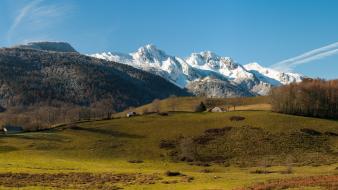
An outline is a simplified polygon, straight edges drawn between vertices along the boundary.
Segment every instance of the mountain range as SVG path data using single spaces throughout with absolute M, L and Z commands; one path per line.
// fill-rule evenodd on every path
M 239 64 L 229 57 L 220 56 L 212 52 L 208 51 L 197 53 L 192 53 L 189 57 L 183 58 L 166 54 L 165 51 L 159 49 L 154 45 L 147 45 L 140 48 L 135 52 L 127 54 L 109 52 L 97 53 L 89 56 L 101 59 L 125 64 L 160 76 L 164 78 L 182 89 L 186 89 L 191 93 L 198 96 L 217 97 L 231 97 L 246 96 L 267 95 L 272 87 L 288 84 L 295 82 L 300 82 L 305 76 L 295 73 L 287 73 L 263 67 L 257 63 L 251 63 L 244 65 Z
M 301 81 L 304 76 L 294 73 L 285 73 L 261 66 L 257 63 L 251 63 L 244 65 L 237 63 L 230 57 L 223 57 L 209 51 L 193 53 L 186 58 L 168 55 L 162 50 L 153 45 L 147 45 L 130 54 L 114 53 L 100 53 L 89 55 L 84 55 L 75 50 L 70 44 L 63 42 L 34 42 L 23 45 L 19 45 L 9 48 L 0 48 L 0 106 L 3 107 L 31 105 L 43 102 L 61 102 L 83 106 L 90 106 L 101 101 L 108 102 L 114 110 L 119 111 L 131 106 L 136 106 L 148 103 L 155 99 L 162 99 L 172 95 L 181 96 L 233 97 L 246 96 L 266 95 L 272 87 Z

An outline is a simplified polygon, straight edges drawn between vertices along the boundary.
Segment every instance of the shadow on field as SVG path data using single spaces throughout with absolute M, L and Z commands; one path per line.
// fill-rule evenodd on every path
M 4 153 L 19 150 L 15 147 L 9 146 L 0 146 L 0 153 Z
M 36 134 L 27 133 L 23 133 L 21 134 L 15 134 L 3 136 L 0 136 L 0 138 L 13 138 L 27 140 L 36 140 L 47 141 L 60 142 L 64 142 L 66 139 L 63 137 L 62 136 L 53 134 L 54 135 L 47 134 L 49 135 L 43 134 L 34 133 Z
M 71 126 L 70 129 L 75 130 L 84 131 L 94 133 L 105 135 L 114 136 L 114 137 L 129 138 L 144 138 L 144 136 L 132 134 L 121 132 L 104 129 L 98 128 L 87 128 L 76 126 Z

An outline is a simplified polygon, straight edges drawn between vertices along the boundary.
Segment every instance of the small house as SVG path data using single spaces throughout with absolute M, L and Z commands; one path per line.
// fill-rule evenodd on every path
M 7 132 L 7 128 L 3 127 L 5 128 L 2 128 L 1 133 L 5 134 L 6 136 Z
M 224 112 L 224 109 L 219 107 L 215 107 L 211 109 L 210 108 L 209 112 Z
M 132 117 L 137 115 L 136 112 L 129 112 L 125 115 L 128 117 Z
M 24 129 L 22 127 L 18 126 L 9 125 L 5 125 L 4 127 L 3 125 L 1 132 L 4 134 L 11 134 L 20 133 L 24 131 Z

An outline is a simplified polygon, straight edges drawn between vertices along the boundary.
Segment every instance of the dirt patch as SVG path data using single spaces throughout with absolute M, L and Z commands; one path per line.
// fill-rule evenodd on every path
M 322 134 L 322 133 L 313 129 L 303 128 L 304 129 L 300 129 L 300 131 L 309 135 L 316 136 L 318 136 Z
M 179 172 L 175 171 L 169 171 L 165 172 L 165 175 L 168 176 L 179 176 L 183 175 Z
M 51 174 L 43 173 L 39 174 L 19 173 L 0 173 L 0 186 L 9 187 L 15 187 L 17 188 L 22 187 L 37 186 L 50 187 L 60 189 L 65 189 L 69 188 L 78 189 L 119 189 L 119 185 L 147 184 L 153 184 L 162 179 L 158 174 L 139 174 L 141 173 L 123 174 L 99 173 L 98 174 L 88 173 L 57 173 Z
M 231 116 L 230 119 L 230 121 L 240 121 L 245 120 L 245 117 L 241 116 Z
M 323 187 L 329 190 L 337 190 L 338 188 L 338 175 L 333 175 L 331 176 L 321 176 L 303 177 L 287 179 L 271 180 L 267 182 L 263 183 L 258 183 L 249 187 L 239 188 L 235 190 L 262 190 L 283 189 L 293 188 L 308 187 Z
M 227 132 L 229 131 L 233 128 L 230 126 L 225 126 L 227 127 L 219 128 L 213 128 L 205 130 L 205 134 L 218 135 L 224 135 L 226 131 Z

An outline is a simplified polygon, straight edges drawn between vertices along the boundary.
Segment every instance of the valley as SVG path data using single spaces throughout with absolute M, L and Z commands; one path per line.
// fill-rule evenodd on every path
M 233 111 L 221 113 L 190 113 L 170 112 L 168 116 L 153 114 L 128 118 L 86 122 L 64 125 L 46 131 L 25 133 L 5 136 L 0 136 L 1 145 L 0 150 L 0 187 L 5 188 L 14 187 L 5 180 L 12 180 L 21 181 L 17 185 L 25 189 L 55 188 L 82 189 L 90 187 L 101 187 L 105 189 L 125 188 L 132 189 L 237 189 L 274 179 L 286 179 L 298 177 L 317 176 L 337 176 L 337 162 L 338 138 L 329 134 L 338 134 L 338 121 L 302 117 L 273 113 L 269 111 Z M 223 139 L 224 134 L 216 135 L 214 140 L 210 141 L 198 150 L 200 155 L 217 150 L 222 154 L 239 149 L 242 154 L 234 154 L 232 158 L 222 160 L 230 162 L 220 162 L 216 159 L 192 160 L 178 160 L 169 153 L 173 149 L 161 148 L 160 144 L 165 140 L 173 140 L 184 137 L 191 138 L 200 137 L 206 131 L 213 129 L 221 129 L 227 126 L 243 132 L 239 134 L 233 133 L 229 138 L 235 137 L 248 144 L 230 144 L 226 152 L 221 149 L 212 148 L 218 140 Z M 250 130 L 264 130 L 272 140 L 279 139 L 273 134 L 298 134 L 294 140 L 286 141 L 289 152 L 270 150 L 249 153 L 252 148 L 248 145 L 259 142 L 267 137 L 254 135 Z M 41 177 L 48 180 L 50 175 L 71 175 L 66 183 L 41 181 Z M 318 131 L 320 135 L 314 136 L 306 132 L 301 132 L 304 128 Z M 107 181 L 101 182 L 94 179 L 98 176 L 109 174 Z M 172 177 L 166 175 L 167 170 L 185 174 Z M 230 121 L 232 116 L 240 116 L 246 119 L 239 121 Z M 310 139 L 309 144 L 293 144 L 301 140 Z M 327 142 L 326 147 L 316 146 L 323 140 Z M 269 141 L 262 141 L 260 147 L 269 146 Z M 182 151 L 185 146 L 182 144 L 177 147 Z M 245 156 L 244 152 L 248 152 L 249 157 Z M 310 183 L 310 188 L 317 185 Z M 81 181 L 81 176 L 87 180 Z M 300 147 L 307 146 L 306 150 Z M 194 143 L 185 148 L 192 147 Z M 332 184 L 337 184 L 335 179 Z

